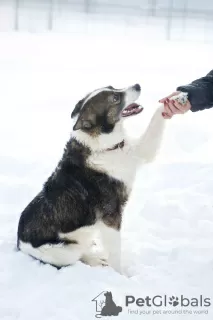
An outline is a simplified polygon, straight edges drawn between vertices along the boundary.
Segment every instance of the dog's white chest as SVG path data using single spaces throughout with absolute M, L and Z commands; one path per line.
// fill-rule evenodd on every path
M 128 189 L 131 189 L 135 177 L 136 169 L 136 160 L 128 147 L 121 149 L 119 149 L 105 152 L 105 153 L 94 154 L 88 158 L 88 165 L 96 170 L 101 171 L 105 173 L 114 178 L 124 182 Z

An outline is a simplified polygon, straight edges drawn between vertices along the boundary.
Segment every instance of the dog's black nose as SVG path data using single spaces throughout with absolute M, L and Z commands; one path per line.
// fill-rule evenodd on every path
M 139 84 L 136 84 L 132 87 L 137 91 L 141 91 L 141 88 Z

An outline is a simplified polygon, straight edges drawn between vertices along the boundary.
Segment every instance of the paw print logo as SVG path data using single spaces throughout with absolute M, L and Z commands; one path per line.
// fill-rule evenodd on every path
M 175 307 L 178 305 L 179 305 L 179 301 L 178 297 L 175 297 L 173 296 L 169 298 L 169 304 Z

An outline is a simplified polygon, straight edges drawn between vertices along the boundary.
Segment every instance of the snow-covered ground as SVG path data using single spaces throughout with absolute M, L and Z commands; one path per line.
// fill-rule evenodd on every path
M 155 109 L 157 100 L 173 91 L 177 86 L 188 82 L 207 73 L 212 67 L 213 46 L 177 42 L 149 41 L 140 37 L 140 30 L 135 28 L 127 32 L 125 36 L 120 36 L 118 31 L 102 37 L 100 32 L 93 36 L 52 34 L 0 34 L 0 134 L 1 138 L 0 161 L 0 319 L 41 320 L 59 319 L 64 320 L 74 320 L 95 319 L 96 312 L 95 305 L 91 300 L 104 290 L 112 291 L 114 300 L 123 308 L 117 319 L 137 319 L 137 315 L 128 313 L 129 308 L 125 306 L 125 295 L 133 295 L 137 298 L 162 294 L 170 296 L 182 294 L 188 298 L 202 295 L 213 299 L 213 155 L 212 151 L 213 139 L 212 110 L 194 114 L 190 112 L 183 116 L 178 116 L 167 122 L 167 128 L 163 145 L 156 163 L 142 168 L 138 173 L 133 193 L 127 208 L 122 231 L 122 259 L 126 276 L 121 276 L 109 268 L 91 268 L 80 263 L 58 271 L 52 267 L 44 265 L 16 251 L 16 235 L 18 219 L 22 210 L 36 194 L 59 160 L 72 127 L 70 114 L 76 102 L 89 91 L 105 85 L 120 87 L 140 82 L 143 90 L 141 101 L 146 109 L 140 116 L 127 120 L 127 129 L 130 134 L 138 135 L 146 122 L 147 116 Z M 144 316 L 145 320 L 154 318 L 159 319 L 212 319 L 213 308 L 184 308 L 190 310 L 203 310 L 207 312 L 200 315 L 191 314 L 165 315 L 161 307 L 162 314 L 151 314 Z M 148 310 L 153 308 L 138 307 L 132 304 L 131 309 Z M 183 308 L 176 307 L 180 312 Z

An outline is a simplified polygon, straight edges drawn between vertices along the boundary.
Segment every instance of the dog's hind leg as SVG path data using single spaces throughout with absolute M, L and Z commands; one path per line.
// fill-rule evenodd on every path
M 46 244 L 41 246 L 37 248 L 35 248 L 29 243 L 27 243 L 20 241 L 19 247 L 21 251 L 45 263 L 46 263 L 59 267 L 61 267 L 75 264 L 80 259 L 83 254 L 84 248 L 80 245 L 78 243 L 68 244 L 60 244 L 56 245 Z
M 103 246 L 107 253 L 109 266 L 113 268 L 117 272 L 121 273 L 121 240 L 120 231 L 111 227 L 107 226 L 104 222 L 99 222 L 99 228 L 101 236 L 101 238 Z
M 82 262 L 91 266 L 108 266 L 108 253 L 103 246 L 103 245 L 101 242 L 101 238 L 100 231 L 93 240 L 91 246 L 87 248 L 83 255 L 81 259 Z M 99 231 L 101 230 L 96 230 Z M 97 237 L 98 234 L 98 239 Z

